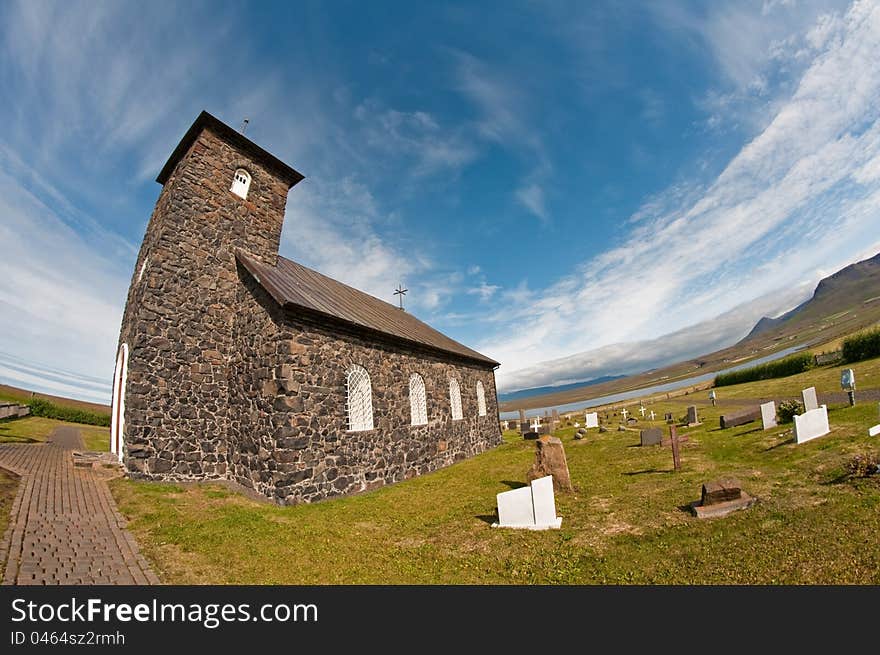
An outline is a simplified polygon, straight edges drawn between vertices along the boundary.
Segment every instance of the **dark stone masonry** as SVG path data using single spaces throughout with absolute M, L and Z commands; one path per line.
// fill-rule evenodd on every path
M 501 444 L 494 373 L 497 363 L 441 335 L 405 312 L 277 256 L 287 193 L 303 176 L 205 112 L 188 131 L 158 178 L 163 187 L 145 234 L 126 303 L 119 344 L 127 347 L 127 376 L 118 365 L 114 391 L 114 446 L 131 477 L 157 480 L 229 479 L 283 504 L 312 501 L 372 489 L 441 468 Z M 374 430 L 349 431 L 347 375 L 352 366 L 362 366 L 370 376 Z M 428 424 L 412 426 L 409 379 L 416 372 L 424 379 Z M 251 176 L 245 199 L 229 190 L 236 170 L 245 170 Z M 457 379 L 461 392 L 462 419 L 452 420 L 450 378 Z M 484 390 L 485 412 L 478 402 L 477 382 Z M 270 267 L 271 276 L 254 275 L 257 266 Z

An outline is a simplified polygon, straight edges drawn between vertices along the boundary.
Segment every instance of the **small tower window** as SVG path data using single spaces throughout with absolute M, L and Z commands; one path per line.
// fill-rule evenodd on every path
M 240 168 L 235 171 L 232 185 L 230 189 L 232 192 L 244 199 L 247 197 L 248 192 L 251 181 L 251 175 L 245 170 Z
M 476 391 L 478 408 L 478 412 L 479 416 L 486 416 L 487 412 L 484 387 L 481 381 L 476 382 Z
M 452 419 L 455 420 L 459 420 L 463 418 L 462 405 L 459 381 L 454 378 L 450 378 L 449 382 L 450 400 Z

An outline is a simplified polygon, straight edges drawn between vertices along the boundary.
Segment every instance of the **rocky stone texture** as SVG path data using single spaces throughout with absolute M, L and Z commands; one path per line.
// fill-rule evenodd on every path
M 701 501 L 703 506 L 708 506 L 740 498 L 742 491 L 739 481 L 731 479 L 708 482 L 702 486 Z
M 281 503 L 306 502 L 370 489 L 437 469 L 501 443 L 493 369 L 355 330 L 324 318 L 282 310 L 234 259 L 238 248 L 273 265 L 276 261 L 288 187 L 269 169 L 205 129 L 165 183 L 147 229 L 127 299 L 120 337 L 130 348 L 125 405 L 124 464 L 131 477 L 162 480 L 231 479 Z M 345 374 L 350 364 L 362 365 L 371 375 L 375 429 L 367 432 L 347 432 Z M 429 419 L 427 426 L 410 427 L 408 378 L 415 371 L 425 379 Z M 449 404 L 448 377 L 455 375 L 460 381 L 464 419 L 452 422 Z M 246 200 L 229 191 L 235 169 L 244 167 L 253 177 Z M 484 383 L 488 415 L 477 417 L 476 381 Z
M 551 474 L 553 478 L 554 489 L 558 492 L 568 492 L 573 491 L 571 480 L 563 445 L 559 438 L 550 436 L 541 436 L 536 442 L 535 462 L 527 473 L 528 482 Z

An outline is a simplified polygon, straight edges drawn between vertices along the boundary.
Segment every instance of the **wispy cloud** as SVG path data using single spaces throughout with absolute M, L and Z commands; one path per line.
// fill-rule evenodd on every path
M 533 214 L 545 223 L 549 221 L 549 216 L 545 205 L 544 194 L 542 188 L 536 184 L 530 184 L 517 190 L 515 195 L 518 201 Z
M 523 368 L 535 374 L 537 363 L 564 359 L 567 354 L 682 330 L 696 321 L 707 321 L 721 309 L 735 307 L 780 288 L 779 298 L 799 283 L 817 280 L 818 271 L 835 270 L 851 262 L 851 253 L 871 245 L 880 249 L 875 227 L 879 215 L 875 158 L 880 154 L 880 70 L 873 63 L 880 55 L 880 7 L 873 3 L 856 3 L 840 21 L 844 25 L 839 38 L 823 40 L 824 48 L 813 55 L 791 95 L 768 121 L 765 129 L 743 147 L 716 179 L 703 185 L 675 187 L 648 202 L 638 213 L 626 244 L 600 254 L 547 289 L 519 300 L 531 302 L 532 319 L 506 326 L 503 332 L 480 345 L 505 365 L 500 372 L 501 387 L 523 378 L 513 370 Z M 746 312 L 731 315 L 742 337 L 751 326 L 752 316 Z M 584 356 L 569 359 L 567 379 L 574 376 Z

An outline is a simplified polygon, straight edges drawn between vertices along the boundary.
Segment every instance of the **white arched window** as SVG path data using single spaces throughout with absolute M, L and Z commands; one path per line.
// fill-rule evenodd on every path
M 251 175 L 245 170 L 240 168 L 235 171 L 232 185 L 230 189 L 232 192 L 244 199 L 247 195 L 251 181 Z
M 124 432 L 125 392 L 127 380 L 128 346 L 124 342 L 120 348 L 117 359 L 114 373 L 112 399 L 111 431 L 110 452 L 116 454 L 121 462 L 123 458 Z
M 354 364 L 347 373 L 347 403 L 348 425 L 350 431 L 359 431 L 372 430 L 374 426 L 373 422 L 372 395 L 371 383 L 369 375 L 363 367 Z
M 486 416 L 487 412 L 486 404 L 484 387 L 481 381 L 477 381 L 476 386 L 477 402 L 478 408 L 478 412 L 479 416 Z
M 409 382 L 410 401 L 411 411 L 411 425 L 424 425 L 428 422 L 427 417 L 426 398 L 425 385 L 422 376 L 414 372 L 410 377 Z
M 463 418 L 461 397 L 460 386 L 456 378 L 450 378 L 449 383 L 450 399 L 451 411 L 453 420 L 458 420 Z

